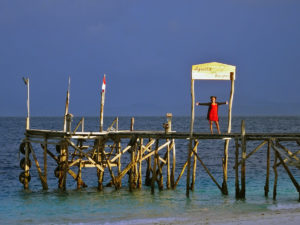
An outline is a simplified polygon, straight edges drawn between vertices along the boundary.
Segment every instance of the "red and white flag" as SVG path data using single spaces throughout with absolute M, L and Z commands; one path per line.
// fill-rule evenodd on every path
M 105 74 L 104 74 L 102 86 L 102 92 L 105 92 L 106 84 Z

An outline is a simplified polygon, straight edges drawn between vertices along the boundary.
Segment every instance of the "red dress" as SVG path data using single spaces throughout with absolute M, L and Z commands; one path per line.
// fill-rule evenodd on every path
M 216 121 L 220 120 L 218 118 L 218 104 L 212 105 L 212 104 L 209 106 L 207 119 L 210 121 Z

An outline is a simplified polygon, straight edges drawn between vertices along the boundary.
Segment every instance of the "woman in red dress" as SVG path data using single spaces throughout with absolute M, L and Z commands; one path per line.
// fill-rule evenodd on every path
M 209 106 L 208 112 L 207 115 L 207 119 L 209 120 L 210 130 L 213 135 L 213 129 L 212 125 L 214 121 L 217 128 L 219 135 L 220 133 L 219 123 L 218 112 L 218 107 L 219 105 L 228 104 L 228 102 L 216 102 L 216 96 L 212 96 L 210 97 L 211 101 L 210 103 L 204 103 L 196 102 L 196 105 L 204 105 Z

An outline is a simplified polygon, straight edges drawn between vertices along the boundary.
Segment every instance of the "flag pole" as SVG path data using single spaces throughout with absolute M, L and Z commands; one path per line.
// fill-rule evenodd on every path
M 26 78 L 26 80 L 23 76 L 23 80 L 25 84 L 27 87 L 27 113 L 26 124 L 26 128 L 27 130 L 30 129 L 30 87 L 29 78 Z
M 100 114 L 100 132 L 104 131 L 103 130 L 103 114 L 104 110 L 105 96 L 106 80 L 106 75 L 104 74 L 102 86 L 101 99 Z
M 69 106 L 70 90 L 70 77 L 69 75 L 68 86 L 66 100 L 65 106 L 64 121 L 64 132 L 66 132 L 67 128 L 67 115 L 69 112 Z

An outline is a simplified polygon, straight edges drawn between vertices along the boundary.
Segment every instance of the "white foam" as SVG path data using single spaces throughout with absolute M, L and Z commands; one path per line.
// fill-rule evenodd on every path
M 274 205 L 268 207 L 269 210 L 280 210 L 284 209 L 282 210 L 287 209 L 296 209 L 300 208 L 300 203 L 290 204 L 279 204 L 281 203 Z

